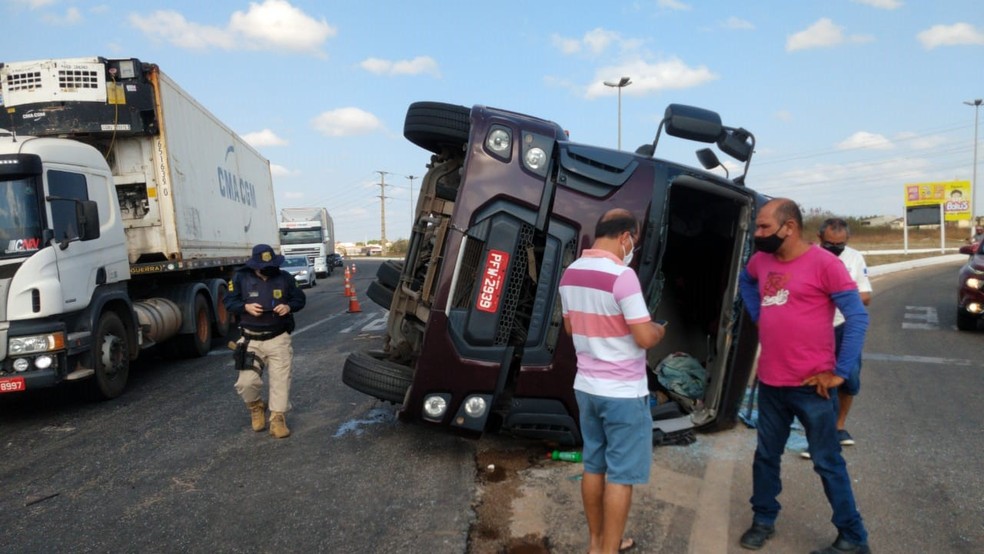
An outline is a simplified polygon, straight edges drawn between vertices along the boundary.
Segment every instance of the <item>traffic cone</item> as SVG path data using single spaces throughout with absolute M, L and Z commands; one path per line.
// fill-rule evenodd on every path
M 353 262 L 351 265 L 351 274 L 354 275 L 357 271 L 355 263 Z
M 359 303 L 356 296 L 354 288 L 352 288 L 352 293 L 349 299 L 349 304 L 348 313 L 359 313 L 362 311 Z
M 344 289 L 343 296 L 348 297 L 352 297 L 354 294 L 354 288 L 351 283 L 351 275 L 349 271 L 348 267 L 346 267 L 344 273 Z

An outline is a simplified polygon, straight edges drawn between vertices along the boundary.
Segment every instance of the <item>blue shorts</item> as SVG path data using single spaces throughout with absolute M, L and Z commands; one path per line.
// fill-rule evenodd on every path
M 849 376 L 839 388 L 851 396 L 856 396 L 860 391 L 860 372 L 862 364 L 860 356 L 851 371 Z M 839 354 L 841 342 L 843 337 L 844 325 L 842 324 L 834 327 L 836 351 Z
M 597 396 L 575 389 L 575 394 L 580 413 L 580 422 L 583 445 L 582 455 L 585 472 L 606 475 L 608 482 L 627 485 L 648 483 L 652 459 L 652 418 L 647 397 L 631 398 L 616 398 Z

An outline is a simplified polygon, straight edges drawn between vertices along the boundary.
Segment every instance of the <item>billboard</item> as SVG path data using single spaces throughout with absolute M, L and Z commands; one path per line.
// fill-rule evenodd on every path
M 905 208 L 924 206 L 933 206 L 942 204 L 944 208 L 944 217 L 945 221 L 971 220 L 971 187 L 969 181 L 948 181 L 911 184 L 905 184 Z

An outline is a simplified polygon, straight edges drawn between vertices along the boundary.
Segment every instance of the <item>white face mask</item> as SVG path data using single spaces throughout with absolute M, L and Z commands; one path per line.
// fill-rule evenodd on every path
M 627 254 L 625 251 L 624 246 L 622 248 L 623 252 L 623 256 L 622 260 L 624 265 L 628 266 L 631 262 L 633 258 L 635 246 L 634 245 L 634 241 L 630 235 L 630 242 L 631 246 Z

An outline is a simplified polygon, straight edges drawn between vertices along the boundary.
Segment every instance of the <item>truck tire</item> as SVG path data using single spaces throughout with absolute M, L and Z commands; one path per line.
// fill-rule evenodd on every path
M 415 102 L 408 107 L 404 127 L 404 136 L 411 142 L 433 153 L 440 154 L 444 148 L 449 148 L 460 151 L 467 142 L 470 130 L 470 109 L 464 106 L 435 102 Z
M 956 317 L 958 330 L 965 331 L 975 331 L 977 328 L 977 319 L 961 308 L 957 308 L 957 312 Z
M 380 265 L 377 271 L 377 277 L 379 282 L 388 288 L 395 290 L 399 285 L 404 265 L 403 261 L 386 260 Z
M 389 310 L 392 304 L 394 294 L 394 290 L 389 288 L 377 281 L 373 281 L 369 286 L 366 293 L 367 297 L 375 303 L 385 309 Z
M 212 331 L 212 320 L 211 311 L 204 295 L 197 293 L 194 297 L 194 305 L 192 313 L 195 325 L 195 332 L 188 334 L 182 334 L 175 337 L 175 349 L 179 356 L 186 358 L 202 357 L 208 354 L 211 348 Z
M 412 368 L 395 363 L 376 359 L 364 352 L 358 351 L 352 353 L 347 357 L 343 367 L 342 380 L 344 384 L 358 391 L 382 400 L 397 404 L 402 404 L 412 381 Z
M 91 357 L 94 373 L 92 381 L 92 391 L 98 398 L 105 399 L 117 398 L 125 389 L 128 378 L 130 358 L 126 330 L 119 316 L 113 312 L 105 312 L 99 318 L 93 338 Z
M 226 281 L 222 279 L 214 279 L 209 284 L 210 291 L 212 292 L 214 301 L 214 312 L 215 316 L 213 326 L 213 335 L 217 337 L 224 337 L 228 336 L 231 326 L 232 315 L 226 309 L 224 303 L 224 299 L 228 291 L 228 285 Z

